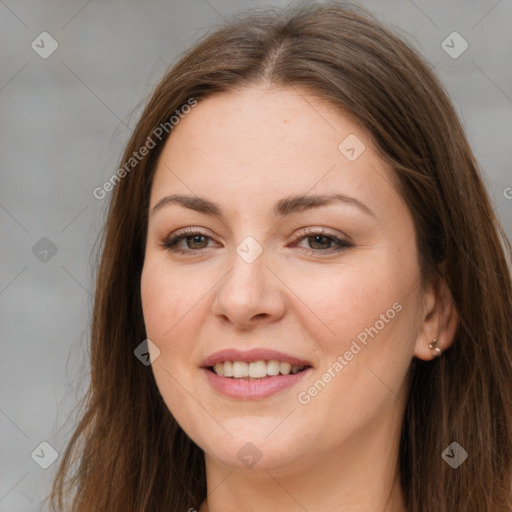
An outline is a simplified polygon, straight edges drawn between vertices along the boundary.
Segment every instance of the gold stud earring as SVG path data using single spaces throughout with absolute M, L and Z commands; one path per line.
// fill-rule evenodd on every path
M 439 339 L 435 338 L 434 339 L 429 345 L 429 347 L 432 351 L 433 349 L 433 357 L 437 357 L 441 355 L 441 350 L 436 346 L 438 342 L 438 340 Z

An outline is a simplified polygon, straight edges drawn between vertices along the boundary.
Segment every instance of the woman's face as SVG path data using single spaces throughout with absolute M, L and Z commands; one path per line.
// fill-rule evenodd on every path
M 406 374 L 413 356 L 428 358 L 428 344 L 437 333 L 429 332 L 424 320 L 432 304 L 431 295 L 419 287 L 419 271 L 412 217 L 392 183 L 392 173 L 373 149 L 364 129 L 303 89 L 251 87 L 237 93 L 220 94 L 199 102 L 173 129 L 161 155 L 152 186 L 147 241 L 141 285 L 144 318 L 148 337 L 154 345 L 152 370 L 166 406 L 190 438 L 218 463 L 241 468 L 256 465 L 261 469 L 293 467 L 300 458 L 302 467 L 328 456 L 372 445 L 372 439 L 397 438 L 406 397 Z M 377 457 L 390 447 L 380 441 L 368 456 Z M 173 235 L 185 235 L 182 239 L 164 245 Z M 174 194 L 188 198 L 161 201 Z M 293 363 L 306 368 L 294 374 Z M 209 369 L 215 362 L 219 376 Z

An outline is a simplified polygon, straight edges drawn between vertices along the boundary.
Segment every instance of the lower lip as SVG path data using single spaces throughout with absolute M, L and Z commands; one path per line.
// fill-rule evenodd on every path
M 289 388 L 302 380 L 313 368 L 310 367 L 300 372 L 295 374 L 271 376 L 257 380 L 237 379 L 233 379 L 220 376 L 206 368 L 201 369 L 205 374 L 211 386 L 218 392 L 228 397 L 248 400 L 264 398 L 268 397 L 282 390 Z

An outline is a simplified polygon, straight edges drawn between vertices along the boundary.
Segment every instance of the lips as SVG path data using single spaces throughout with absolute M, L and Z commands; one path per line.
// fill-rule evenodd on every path
M 267 398 L 297 384 L 314 370 L 311 363 L 305 359 L 279 351 L 261 348 L 257 348 L 247 351 L 242 351 L 235 349 L 225 349 L 214 353 L 207 357 L 201 364 L 201 371 L 212 390 L 231 399 L 246 400 L 257 400 Z M 261 378 L 233 378 L 223 374 L 217 374 L 213 367 L 225 363 L 224 368 L 232 362 L 234 366 L 253 366 L 249 363 L 255 363 L 260 366 L 266 362 L 270 363 L 272 360 L 271 366 L 276 367 L 276 363 L 290 371 L 290 367 L 301 367 L 301 370 L 287 374 L 268 375 Z
M 228 361 L 241 361 L 249 363 L 264 360 L 266 361 L 271 360 L 288 363 L 292 365 L 312 367 L 312 363 L 307 360 L 282 352 L 270 349 L 258 348 L 247 351 L 242 351 L 235 349 L 225 349 L 212 354 L 202 361 L 201 367 L 206 369 L 212 367 L 217 363 Z

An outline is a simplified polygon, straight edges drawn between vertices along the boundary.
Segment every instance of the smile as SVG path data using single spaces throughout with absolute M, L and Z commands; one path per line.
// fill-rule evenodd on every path
M 214 367 L 204 368 L 200 368 L 207 380 L 209 387 L 219 394 L 230 398 L 242 400 L 252 400 L 265 399 L 297 384 L 304 378 L 314 370 L 311 366 L 302 366 L 295 369 L 295 373 L 292 372 L 292 368 L 283 368 L 289 373 L 282 373 L 280 372 L 276 375 L 266 375 L 262 377 L 238 376 L 240 377 L 220 375 L 215 372 Z M 247 369 L 241 369 L 240 371 L 245 373 L 249 371 L 248 365 L 246 362 Z M 232 365 L 236 369 L 238 366 L 236 360 Z M 277 366 L 273 363 L 271 363 L 271 370 Z M 224 369 L 227 362 L 222 363 Z M 229 373 L 229 361 L 228 363 L 228 372 Z
M 305 369 L 306 365 L 293 365 L 287 362 L 281 362 L 277 360 L 261 360 L 248 363 L 244 361 L 226 361 L 217 363 L 209 369 L 222 377 L 237 379 L 244 378 L 251 380 L 259 379 L 271 376 L 295 374 Z
M 261 347 L 246 351 L 241 351 L 234 348 L 221 350 L 209 356 L 203 360 L 199 368 L 207 380 L 209 387 L 219 394 L 232 398 L 247 400 L 262 399 L 275 394 L 296 384 L 313 370 L 313 364 L 304 358 L 271 349 Z

